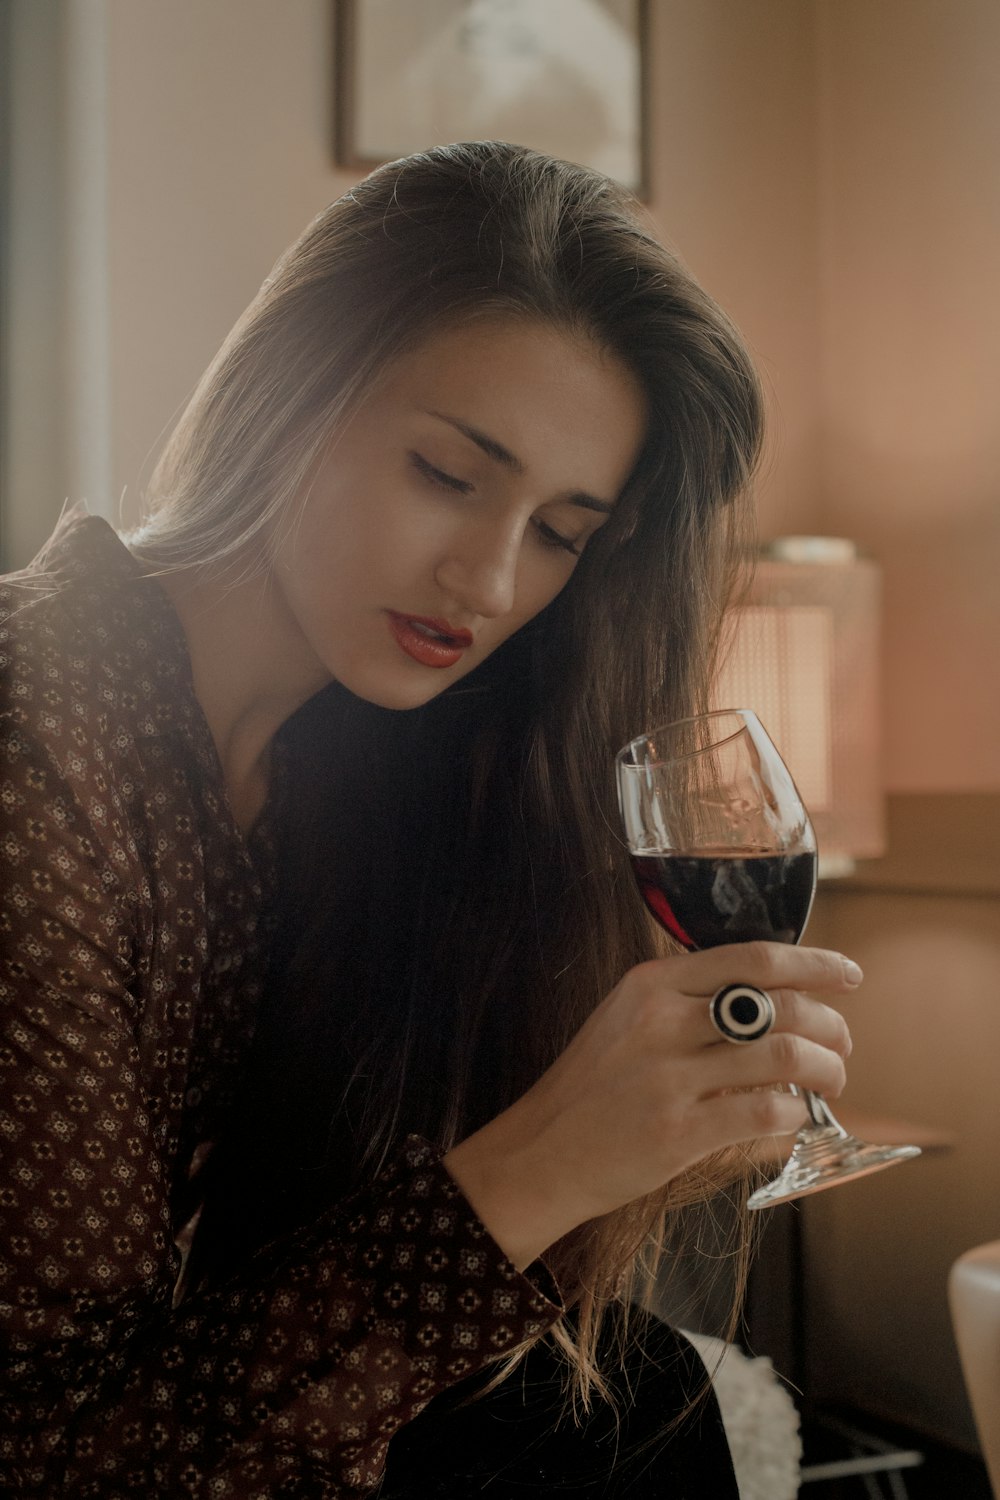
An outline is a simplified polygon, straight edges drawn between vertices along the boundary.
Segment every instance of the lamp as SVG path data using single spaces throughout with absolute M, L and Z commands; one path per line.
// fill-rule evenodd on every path
M 880 569 L 848 540 L 792 535 L 774 540 L 760 551 L 754 583 L 745 603 L 733 609 L 715 695 L 717 707 L 751 707 L 764 723 L 788 765 L 810 813 L 817 834 L 820 877 L 849 875 L 857 858 L 876 857 L 884 852 L 884 802 L 880 779 L 879 691 L 879 631 Z

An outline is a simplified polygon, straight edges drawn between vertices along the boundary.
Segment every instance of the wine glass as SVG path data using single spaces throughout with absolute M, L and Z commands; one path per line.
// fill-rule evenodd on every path
M 728 943 L 765 940 L 797 944 L 805 928 L 815 892 L 817 859 L 815 832 L 789 772 L 757 716 L 749 710 L 723 710 L 677 721 L 632 740 L 615 758 L 619 803 L 635 876 L 649 912 L 682 947 L 690 951 Z M 806 1089 L 793 1089 L 805 1102 L 809 1115 L 779 1176 L 753 1193 L 747 1203 L 753 1209 L 801 1196 L 920 1155 L 918 1146 L 871 1146 L 842 1128 L 822 1098 Z

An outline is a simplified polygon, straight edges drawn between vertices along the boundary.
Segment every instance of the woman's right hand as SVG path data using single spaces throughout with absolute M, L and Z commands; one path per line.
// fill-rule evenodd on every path
M 733 945 L 647 962 L 629 971 L 591 1015 L 562 1054 L 523 1097 L 444 1156 L 444 1163 L 505 1253 L 521 1269 L 573 1228 L 660 1188 L 692 1165 L 723 1147 L 796 1130 L 806 1115 L 801 1099 L 777 1089 L 792 1084 L 835 1098 L 842 1091 L 851 1043 L 846 1024 L 838 1012 L 805 992 L 837 998 L 854 991 L 862 978 L 859 967 L 836 952 L 763 942 Z M 775 1004 L 776 1020 L 766 1037 L 743 1046 L 722 1039 L 710 1020 L 709 1003 L 718 988 L 731 983 L 753 984 L 769 992 Z

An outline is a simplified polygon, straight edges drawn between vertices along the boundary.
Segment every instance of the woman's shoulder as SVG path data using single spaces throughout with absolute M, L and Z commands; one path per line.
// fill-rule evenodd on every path
M 176 635 L 181 627 L 157 581 L 147 575 L 107 520 L 76 509 L 65 514 L 36 557 L 22 569 L 0 577 L 0 647 L 15 641 L 37 650 L 59 645 L 68 650 L 119 647 L 132 640 L 137 655 L 156 651 L 159 637 Z
M 185 644 L 179 621 L 155 580 L 147 578 L 110 525 L 96 517 L 72 517 L 62 523 L 39 557 L 23 571 L 0 580 L 0 812 L 10 867 L 28 866 L 35 846 L 63 847 L 81 869 L 100 868 L 92 890 L 119 882 L 133 890 L 147 862 L 157 812 L 146 812 L 151 788 L 177 790 L 178 749 L 175 730 L 185 735 L 196 713 Z M 185 813 L 188 805 L 172 802 L 170 808 Z
M 154 579 L 148 578 L 107 521 L 75 512 L 64 519 L 37 558 L 22 571 L 0 578 L 0 711 L 11 723 L 45 739 L 158 733 L 167 726 L 189 670 L 183 633 L 169 601 Z

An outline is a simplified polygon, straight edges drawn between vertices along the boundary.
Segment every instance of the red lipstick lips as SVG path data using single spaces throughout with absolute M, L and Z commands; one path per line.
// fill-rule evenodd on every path
M 447 621 L 434 618 L 407 616 L 388 610 L 387 614 L 391 631 L 397 643 L 406 654 L 422 665 L 438 668 L 446 668 L 456 664 L 464 651 L 474 642 L 470 630 L 453 628 Z

